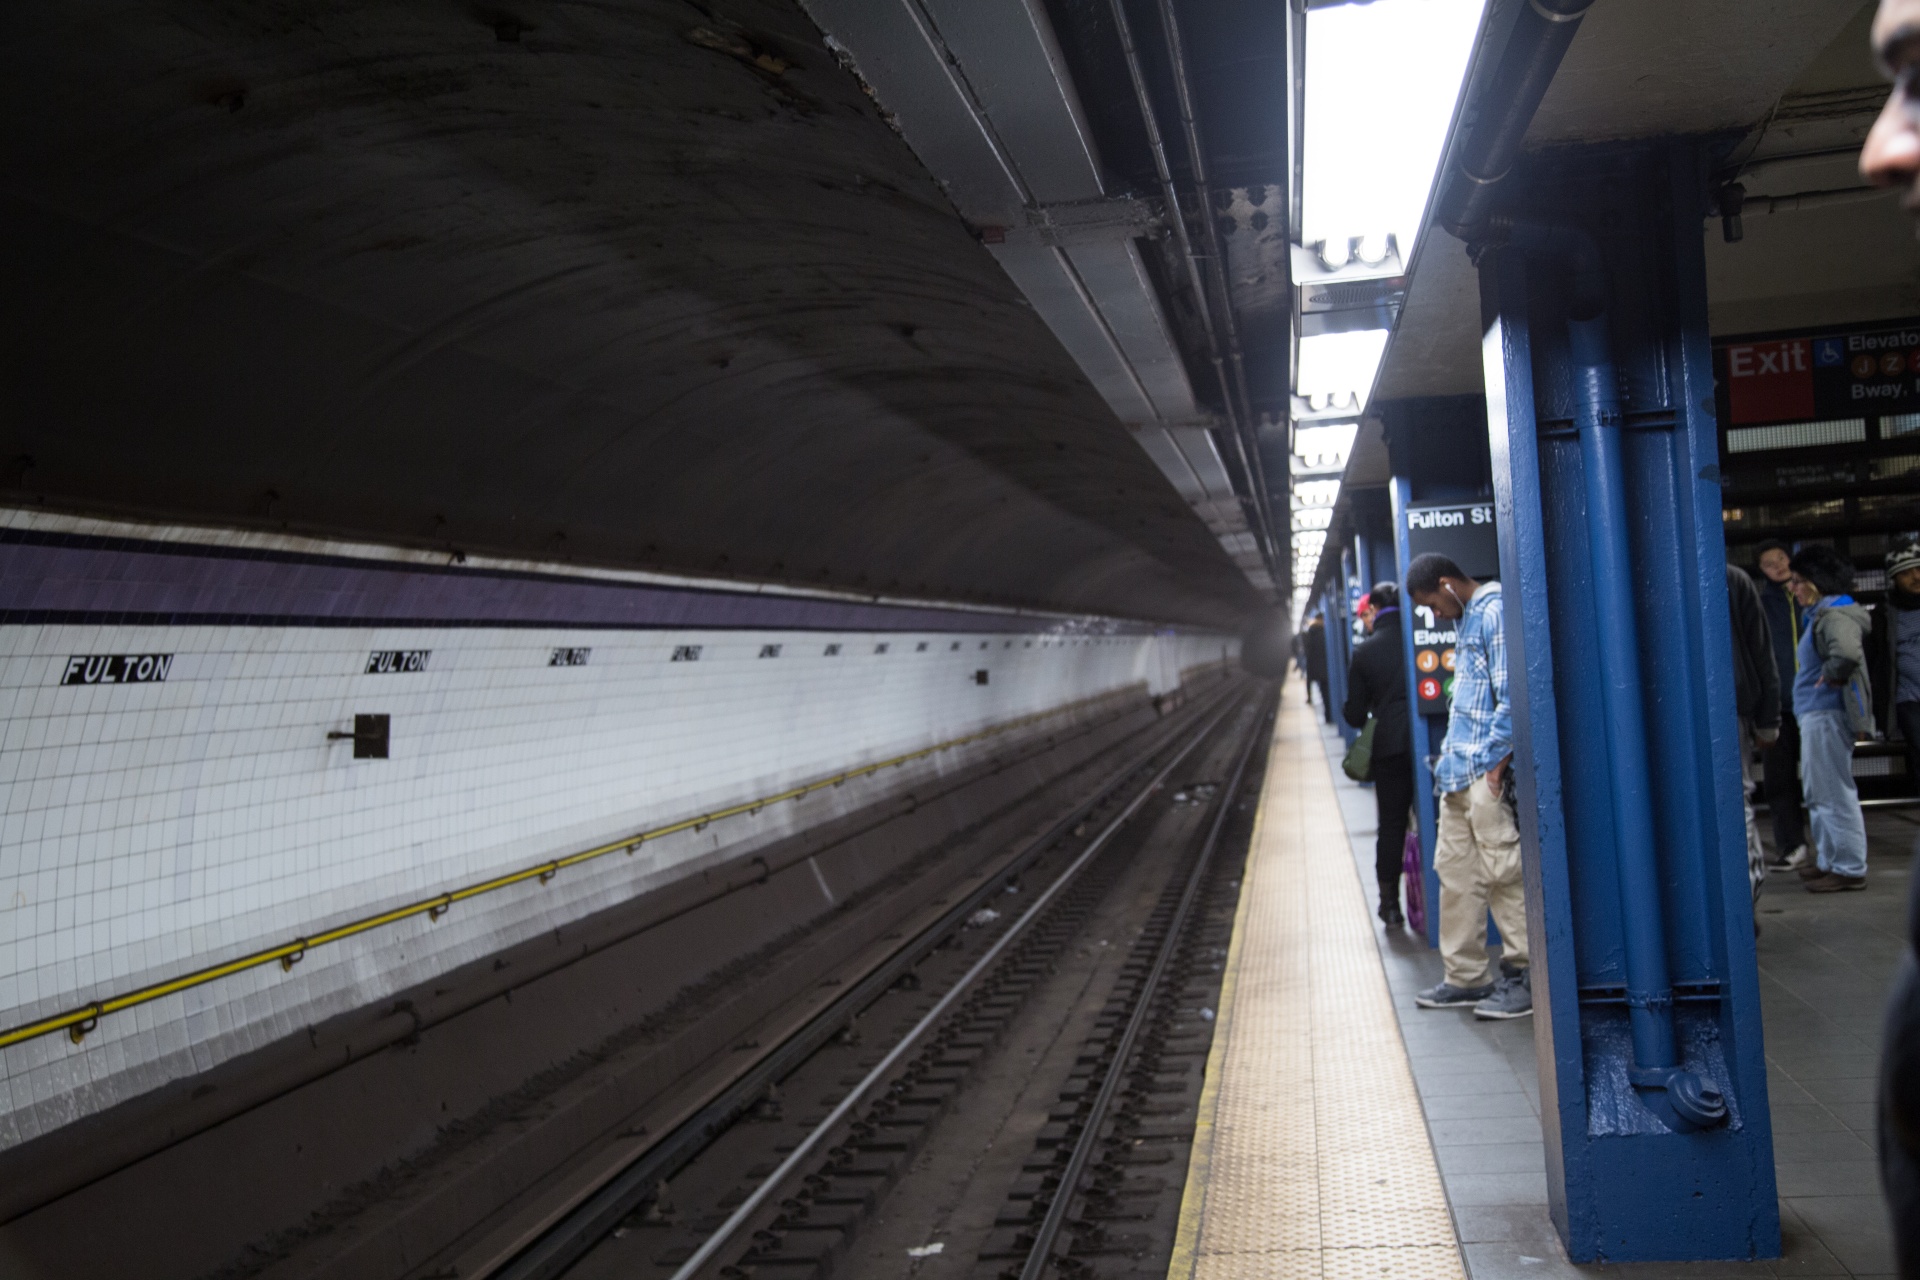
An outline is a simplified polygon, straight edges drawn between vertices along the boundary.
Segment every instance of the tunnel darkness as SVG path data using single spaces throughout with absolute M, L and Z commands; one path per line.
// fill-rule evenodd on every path
M 391 542 L 443 551 L 688 572 L 1229 626 L 1258 604 L 1247 582 L 1104 405 L 798 7 L 773 0 L 711 8 L 654 0 L 613 10 L 547 5 L 498 12 L 444 4 L 267 3 L 237 6 L 124 2 L 87 20 L 58 9 L 23 15 L 3 57 L 12 111 L 40 124 L 7 133 L 0 222 L 10 242 L 3 319 L 0 497 L 11 503 Z

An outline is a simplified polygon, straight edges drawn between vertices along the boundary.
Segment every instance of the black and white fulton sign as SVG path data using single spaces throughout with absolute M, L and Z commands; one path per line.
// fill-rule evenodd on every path
M 68 658 L 60 684 L 65 685 L 84 685 L 157 683 L 166 681 L 174 658 L 174 654 L 122 654 L 118 655 L 78 655 Z
M 1499 555 L 1493 504 L 1488 502 L 1457 504 L 1413 506 L 1405 511 L 1410 559 L 1429 552 L 1437 552 L 1450 558 L 1468 575 L 1477 579 L 1497 578 L 1499 574 Z
M 371 651 L 364 670 L 366 674 L 422 672 L 426 670 L 431 650 L 416 650 Z
M 592 651 L 590 647 L 557 647 L 552 649 L 548 665 L 553 667 L 582 666 L 587 665 Z

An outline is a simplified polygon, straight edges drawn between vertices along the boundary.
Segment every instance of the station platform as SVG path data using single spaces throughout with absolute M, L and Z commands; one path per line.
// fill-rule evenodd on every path
M 1374 797 L 1338 771 L 1344 741 L 1289 689 L 1283 701 L 1230 954 L 1170 1280 L 1381 1276 L 1487 1280 L 1604 1275 L 1659 1280 L 1669 1277 L 1892 1276 L 1896 1267 L 1873 1147 L 1874 1095 L 1882 1011 L 1897 954 L 1917 820 L 1910 810 L 1870 811 L 1870 886 L 1864 893 L 1809 896 L 1792 876 L 1770 880 L 1761 900 L 1760 962 L 1784 1257 L 1763 1262 L 1577 1266 L 1568 1261 L 1549 1218 L 1532 1019 L 1483 1023 L 1465 1012 L 1419 1010 L 1412 994 L 1440 979 L 1440 956 L 1409 932 L 1383 930 L 1371 914 Z

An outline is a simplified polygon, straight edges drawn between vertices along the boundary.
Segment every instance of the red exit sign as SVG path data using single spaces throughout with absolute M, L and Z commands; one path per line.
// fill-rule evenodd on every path
M 1737 424 L 1811 418 L 1816 415 L 1811 342 L 1806 337 L 1758 342 L 1730 344 L 1724 348 L 1731 423 Z

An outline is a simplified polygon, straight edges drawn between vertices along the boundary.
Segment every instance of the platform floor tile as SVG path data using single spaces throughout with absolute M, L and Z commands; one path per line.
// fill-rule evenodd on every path
M 1372 928 L 1369 909 L 1348 850 L 1348 834 L 1324 764 L 1319 731 L 1308 711 L 1285 705 L 1276 729 L 1228 962 L 1170 1280 L 1397 1277 L 1409 1280 L 1465 1280 L 1464 1265 Z
M 1894 1264 L 1886 1207 L 1878 1186 L 1872 1101 L 1880 1038 L 1879 1015 L 1904 937 L 1904 901 L 1920 827 L 1920 809 L 1869 812 L 1870 885 L 1864 894 L 1807 895 L 1792 876 L 1768 879 L 1760 905 L 1759 959 L 1784 1256 L 1758 1262 L 1571 1264 L 1550 1221 L 1532 1021 L 1480 1022 L 1462 1012 L 1418 1010 L 1413 992 L 1440 979 L 1439 955 L 1406 931 L 1371 928 L 1410 1058 L 1471 1280 L 1774 1280 L 1796 1276 L 1891 1280 Z M 1345 741 L 1326 727 L 1322 770 L 1345 817 L 1355 873 L 1371 876 L 1375 823 L 1373 796 L 1337 772 Z

